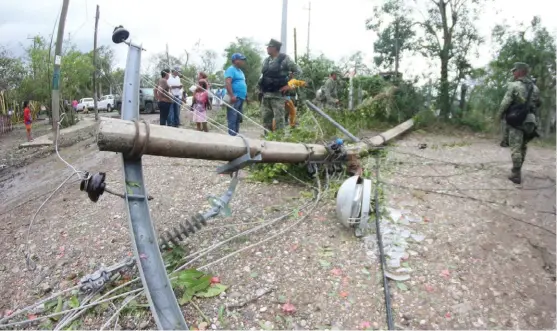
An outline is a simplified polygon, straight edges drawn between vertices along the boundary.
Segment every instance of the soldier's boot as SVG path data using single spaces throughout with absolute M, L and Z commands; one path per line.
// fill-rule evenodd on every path
M 521 168 L 512 167 L 511 174 L 508 178 L 510 180 L 514 183 L 517 184 L 521 184 Z
M 500 146 L 505 148 L 508 147 L 509 147 L 508 140 L 505 139 L 501 141 Z

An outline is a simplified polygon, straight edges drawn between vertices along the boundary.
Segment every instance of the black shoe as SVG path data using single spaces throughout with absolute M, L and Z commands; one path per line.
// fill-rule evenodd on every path
M 511 181 L 516 184 L 521 184 L 521 170 L 519 169 L 513 169 L 511 175 L 507 178 Z

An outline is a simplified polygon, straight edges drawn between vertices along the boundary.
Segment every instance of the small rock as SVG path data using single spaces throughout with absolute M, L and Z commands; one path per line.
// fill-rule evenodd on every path
M 16 266 L 12 268 L 11 271 L 11 272 L 15 274 L 19 273 L 20 270 L 18 266 Z
M 307 325 L 307 321 L 305 320 L 301 320 L 300 323 L 301 326 L 304 327 Z
M 256 290 L 256 296 L 260 297 L 260 296 L 264 295 L 267 290 L 263 288 Z
M 217 329 L 217 325 L 215 324 L 211 324 L 211 329 L 216 330 Z
M 139 329 L 146 329 L 149 325 L 149 321 L 144 321 L 139 324 Z
M 7 268 L 3 265 L 0 265 L 0 271 L 5 271 L 6 269 Z
M 52 286 L 51 288 L 50 284 L 46 283 L 42 283 L 41 287 L 41 291 L 44 293 L 47 293 L 51 291 L 52 290 Z
M 460 291 L 455 291 L 451 293 L 452 298 L 456 300 L 458 300 L 462 297 L 463 293 Z
M 372 325 L 374 329 L 379 329 L 379 325 L 378 322 L 373 322 Z
M 272 184 L 273 182 L 273 184 L 277 184 L 280 182 L 277 180 L 273 180 Z
M 267 307 L 261 307 L 259 311 L 261 312 L 265 312 L 267 309 Z
M 426 320 L 420 320 L 419 324 L 423 326 L 424 325 L 426 324 Z
M 206 330 L 206 329 L 208 325 L 209 324 L 205 322 L 201 322 L 200 324 L 199 322 L 198 329 L 201 330 Z

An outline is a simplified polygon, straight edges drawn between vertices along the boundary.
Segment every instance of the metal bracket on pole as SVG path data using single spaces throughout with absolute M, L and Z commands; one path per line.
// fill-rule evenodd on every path
M 309 108 L 316 112 L 327 120 L 342 132 L 354 142 L 360 142 L 360 139 L 355 136 L 352 134 L 345 128 L 335 121 L 328 115 L 315 105 L 311 102 L 308 100 L 306 100 L 306 104 L 307 104 Z
M 129 219 L 135 256 L 145 292 L 157 327 L 163 330 L 184 330 L 188 328 L 170 283 L 158 244 L 155 230 L 151 220 L 146 189 L 144 183 L 142 168 L 141 154 L 129 155 L 123 155 L 124 177 L 127 188 L 125 196 Z M 126 41 L 130 33 L 121 26 L 114 29 L 113 38 L 114 43 L 127 43 L 129 47 L 124 80 L 124 89 L 122 99 L 122 120 L 139 120 L 139 102 L 141 47 Z M 139 125 L 135 129 L 139 131 Z M 132 186 L 127 183 L 134 183 Z
M 226 164 L 222 166 L 217 167 L 217 174 L 231 174 L 251 164 L 256 163 L 261 161 L 262 159 L 261 153 L 256 154 L 253 158 L 251 156 L 249 143 L 244 136 L 238 135 L 244 142 L 246 146 L 246 154 L 233 160 Z

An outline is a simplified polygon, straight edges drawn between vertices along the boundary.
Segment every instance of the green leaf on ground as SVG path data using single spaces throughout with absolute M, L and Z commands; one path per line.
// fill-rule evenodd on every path
M 408 289 L 408 287 L 406 286 L 407 285 L 401 282 L 397 282 L 396 285 L 397 283 L 397 288 L 403 291 L 407 291 Z
M 258 273 L 256 272 L 252 272 L 251 274 L 250 272 L 250 277 L 254 278 L 258 277 Z
M 327 268 L 331 266 L 331 263 L 329 261 L 325 260 L 319 260 L 320 265 L 324 268 Z
M 68 305 L 72 308 L 76 308 L 79 307 L 80 304 L 78 298 L 76 296 L 72 296 L 69 301 Z
M 410 267 L 408 262 L 404 262 L 400 265 L 402 265 L 402 267 L 409 268 Z
M 218 296 L 228 288 L 227 286 L 220 284 L 215 284 L 212 286 L 208 287 L 205 291 L 197 292 L 194 296 L 208 298 Z

